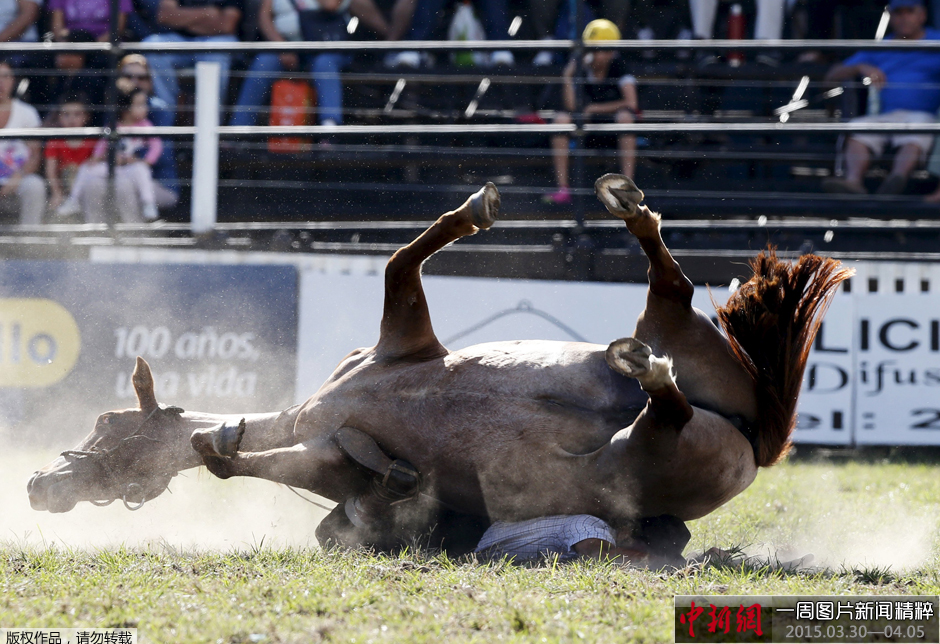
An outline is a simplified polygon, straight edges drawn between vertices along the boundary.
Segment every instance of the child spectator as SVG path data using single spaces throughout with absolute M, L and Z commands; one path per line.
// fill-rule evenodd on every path
M 582 84 L 585 100 L 583 112 L 586 120 L 598 122 L 634 123 L 639 108 L 635 77 L 629 74 L 622 58 L 614 50 L 595 50 L 584 55 L 584 65 L 579 72 L 577 61 L 572 59 L 563 71 L 562 101 L 564 109 L 556 114 L 555 123 L 572 123 L 571 113 L 577 108 L 576 82 Z M 542 197 L 544 202 L 557 205 L 567 205 L 573 201 L 569 186 L 569 137 L 565 135 L 551 136 L 553 166 L 557 185 L 557 190 Z M 591 43 L 621 39 L 620 31 L 613 23 L 605 19 L 598 19 L 588 23 L 582 35 L 583 41 Z M 621 173 L 628 177 L 633 177 L 636 161 L 636 137 L 632 135 L 618 135 L 617 140 Z
M 158 216 L 151 166 L 158 160 L 162 152 L 162 143 L 159 138 L 122 137 L 116 157 L 115 179 L 119 213 L 123 222 L 137 222 L 138 203 L 145 220 L 156 220 Z M 81 203 L 93 189 L 93 185 L 107 180 L 108 169 L 104 160 L 107 153 L 107 142 L 101 139 L 96 146 L 90 163 L 83 165 L 76 176 L 69 198 L 57 210 L 58 216 L 68 216 L 82 211 Z M 139 127 L 148 127 L 152 125 L 147 118 L 148 108 L 147 94 L 139 88 L 132 87 L 125 91 L 119 91 L 117 104 L 119 111 L 118 131 L 127 131 Z M 90 219 L 86 211 L 86 220 Z
M 50 208 L 54 211 L 63 203 L 64 195 L 69 193 L 80 166 L 88 161 L 93 155 L 96 145 L 95 139 L 52 139 L 47 144 L 44 152 L 46 177 L 50 188 Z M 66 97 L 61 101 L 57 118 L 58 126 L 65 128 L 87 127 L 89 120 L 87 98 L 83 95 L 77 94 Z
M 0 211 L 18 211 L 20 223 L 40 225 L 46 202 L 46 185 L 37 173 L 41 160 L 41 144 L 37 141 L 26 141 L 19 139 L 0 139 Z M 41 124 L 38 112 L 31 106 L 13 97 L 15 78 L 12 63 L 0 59 L 0 129 L 37 128 Z

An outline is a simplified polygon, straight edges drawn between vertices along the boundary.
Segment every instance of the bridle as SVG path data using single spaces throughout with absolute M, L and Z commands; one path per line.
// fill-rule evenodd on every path
M 145 435 L 141 432 L 148 422 L 156 416 L 158 412 L 172 414 L 177 420 L 184 411 L 181 407 L 159 405 L 152 410 L 131 435 L 121 439 L 115 447 L 108 449 L 93 447 L 88 450 L 68 450 L 61 452 L 61 456 L 65 458 L 69 463 L 90 459 L 90 463 L 100 468 L 107 486 L 118 477 L 114 467 L 114 461 L 119 451 L 132 445 L 136 441 L 142 440 L 157 443 L 165 444 L 165 442 Z M 146 488 L 140 481 L 131 481 L 126 485 L 120 498 L 128 510 L 135 511 L 141 508 L 147 500 Z M 162 491 L 168 488 L 169 481 L 178 473 L 174 471 L 157 475 L 166 479 Z M 115 499 L 108 500 L 89 500 L 94 506 L 109 506 Z M 140 501 L 133 501 L 135 495 L 140 495 Z

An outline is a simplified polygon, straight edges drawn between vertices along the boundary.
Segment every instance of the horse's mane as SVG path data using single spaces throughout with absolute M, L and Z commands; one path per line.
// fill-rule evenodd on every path
M 797 401 L 809 352 L 823 317 L 840 283 L 854 274 L 854 270 L 842 266 L 838 261 L 813 255 L 804 255 L 795 263 L 778 261 L 774 247 L 757 256 L 751 263 L 754 275 L 734 293 L 724 307 L 717 307 L 718 320 L 729 339 L 734 356 L 755 382 L 758 409 L 756 454 L 758 466 L 769 466 L 779 461 L 791 448 L 790 437 L 795 425 Z

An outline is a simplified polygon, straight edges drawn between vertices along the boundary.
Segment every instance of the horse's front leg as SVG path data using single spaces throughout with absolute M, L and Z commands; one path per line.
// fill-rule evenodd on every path
M 236 476 L 246 476 L 264 479 L 304 489 L 338 502 L 367 490 L 369 481 L 343 453 L 329 435 L 320 435 L 294 445 L 255 452 L 239 451 L 238 438 L 225 437 L 216 429 L 193 432 L 191 442 L 194 450 L 201 456 L 206 467 L 215 475 L 224 479 Z
M 647 406 L 635 422 L 633 434 L 634 440 L 648 441 L 656 446 L 656 451 L 665 453 L 675 448 L 679 434 L 693 416 L 694 411 L 684 395 L 677 387 L 671 359 L 654 355 L 650 347 L 637 339 L 629 337 L 612 342 L 606 353 L 606 361 L 613 370 L 626 376 L 636 378 L 649 397 Z

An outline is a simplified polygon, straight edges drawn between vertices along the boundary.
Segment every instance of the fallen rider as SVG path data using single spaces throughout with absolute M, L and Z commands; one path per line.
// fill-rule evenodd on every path
M 486 530 L 475 551 L 489 559 L 507 558 L 519 563 L 556 558 L 562 562 L 583 558 L 608 559 L 632 565 L 659 568 L 666 566 L 681 567 L 686 564 L 681 552 L 689 541 L 690 535 L 684 523 L 674 517 L 664 516 L 639 521 L 637 526 L 630 529 L 617 531 L 600 518 L 589 515 L 555 515 L 517 522 L 496 521 Z

